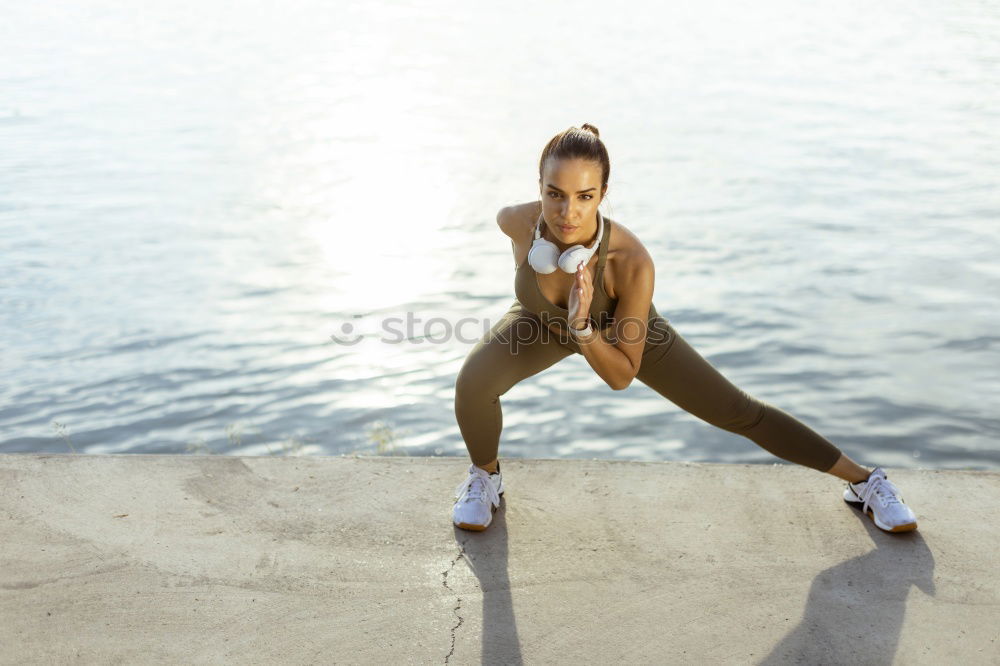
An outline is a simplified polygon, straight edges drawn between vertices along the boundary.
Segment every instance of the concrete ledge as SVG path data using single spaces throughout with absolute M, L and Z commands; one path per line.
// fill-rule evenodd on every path
M 0 659 L 4 663 L 454 663 L 706 663 L 997 664 L 1000 659 L 1000 576 L 996 562 L 1000 472 L 887 469 L 921 523 L 918 532 L 885 534 L 841 499 L 843 481 L 801 466 L 501 459 L 507 492 L 490 528 L 480 534 L 457 529 L 449 522 L 453 491 L 469 466 L 465 458 L 355 457 L 275 457 L 0 454 Z

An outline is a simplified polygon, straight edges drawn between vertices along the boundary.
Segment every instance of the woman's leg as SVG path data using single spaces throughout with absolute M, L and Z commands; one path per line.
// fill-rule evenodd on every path
M 499 397 L 520 381 L 541 371 L 574 352 L 557 342 L 557 336 L 545 331 L 538 317 L 524 310 L 519 302 L 515 302 L 508 311 L 472 349 L 466 358 L 456 378 L 454 408 L 459 427 L 473 463 L 489 471 L 494 471 L 502 426 L 502 412 Z
M 867 479 L 872 471 L 858 464 L 844 453 L 831 469 L 827 470 L 828 473 L 846 481 L 857 483 Z
M 664 354 L 654 350 L 644 356 L 637 378 L 685 410 L 714 426 L 746 437 L 777 457 L 824 472 L 830 472 L 842 455 L 840 449 L 797 419 L 771 404 L 761 401 L 734 385 L 700 355 L 665 319 L 659 318 L 658 328 L 667 330 L 668 336 L 657 345 L 668 345 Z M 853 474 L 856 470 L 846 469 Z

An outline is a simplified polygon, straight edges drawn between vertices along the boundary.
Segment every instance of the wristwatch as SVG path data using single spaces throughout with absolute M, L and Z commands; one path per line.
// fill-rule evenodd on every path
M 588 318 L 586 327 L 582 329 L 575 329 L 569 325 L 568 327 L 572 336 L 576 339 L 585 339 L 590 337 L 594 332 L 594 330 L 591 326 L 589 318 Z

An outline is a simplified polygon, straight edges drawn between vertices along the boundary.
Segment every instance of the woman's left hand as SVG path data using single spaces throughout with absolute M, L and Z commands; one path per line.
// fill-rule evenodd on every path
M 570 326 L 574 328 L 584 328 L 588 319 L 593 293 L 593 277 L 588 266 L 581 261 L 575 274 L 575 278 L 568 297 L 568 321 Z

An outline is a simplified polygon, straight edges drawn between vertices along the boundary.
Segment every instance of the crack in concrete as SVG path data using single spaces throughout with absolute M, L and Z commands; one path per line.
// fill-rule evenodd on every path
M 458 595 L 456 605 L 452 610 L 458 619 L 458 623 L 451 628 L 451 644 L 449 653 L 445 656 L 444 663 L 448 664 L 450 657 L 453 655 L 455 647 L 455 637 L 456 631 L 462 624 L 464 620 L 458 611 L 461 607 L 462 598 Z M 465 552 L 465 545 L 466 541 L 460 541 L 461 548 L 457 556 L 451 562 L 447 570 L 442 573 L 443 579 L 443 586 L 454 594 L 454 590 L 448 585 L 447 580 L 448 575 L 453 569 L 458 560 L 464 556 Z

